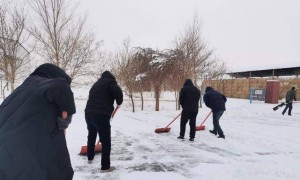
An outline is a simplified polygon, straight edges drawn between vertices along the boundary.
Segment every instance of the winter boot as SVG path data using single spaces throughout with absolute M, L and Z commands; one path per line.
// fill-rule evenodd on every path
M 88 160 L 88 164 L 92 164 L 93 162 L 93 160 Z
M 220 135 L 216 138 L 221 138 L 225 139 L 225 135 Z
M 181 139 L 183 140 L 185 138 L 182 136 L 180 136 L 176 138 Z
M 215 135 L 217 135 L 217 132 L 212 130 L 209 130 L 209 132 Z
M 113 171 L 117 168 L 113 166 L 110 166 L 110 168 L 106 169 L 101 168 L 101 173 L 105 173 Z

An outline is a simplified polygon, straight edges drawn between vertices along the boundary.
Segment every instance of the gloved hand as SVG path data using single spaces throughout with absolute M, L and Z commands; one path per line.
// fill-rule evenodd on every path
M 68 127 L 72 120 L 72 116 L 69 116 L 65 119 L 64 119 L 60 117 L 59 116 L 57 120 L 58 128 L 61 130 L 68 128 Z

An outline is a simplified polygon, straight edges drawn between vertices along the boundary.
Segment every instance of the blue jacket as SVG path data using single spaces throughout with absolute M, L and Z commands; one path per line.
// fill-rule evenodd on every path
M 226 110 L 225 105 L 227 99 L 224 95 L 219 92 L 215 90 L 211 87 L 207 87 L 205 91 L 205 93 L 203 99 L 205 103 L 206 106 L 210 108 L 213 112 L 222 110 L 224 111 Z

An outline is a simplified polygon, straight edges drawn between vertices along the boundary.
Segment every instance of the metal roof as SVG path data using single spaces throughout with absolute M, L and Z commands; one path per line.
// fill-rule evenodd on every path
M 282 76 L 299 76 L 300 74 L 300 67 L 291 67 L 287 68 L 282 68 L 272 69 L 258 70 L 248 71 L 236 72 L 226 73 L 226 74 L 236 78 L 241 78 L 258 77 L 265 77 Z

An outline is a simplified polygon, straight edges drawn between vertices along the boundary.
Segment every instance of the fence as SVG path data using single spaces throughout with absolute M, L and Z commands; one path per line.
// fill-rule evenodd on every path
M 266 89 L 266 84 L 268 80 L 273 80 L 270 78 L 248 78 L 246 79 L 233 79 L 211 80 L 205 80 L 202 84 L 203 90 L 206 86 L 210 86 L 224 94 L 225 96 L 233 98 L 249 99 L 250 97 L 250 90 L 251 88 L 256 89 Z M 286 93 L 292 86 L 296 85 L 300 88 L 300 78 L 296 77 L 298 78 L 288 78 L 284 79 L 284 78 L 278 79 L 276 80 L 280 81 L 279 97 L 279 99 L 281 99 L 285 98 Z M 297 97 L 300 97 L 300 92 L 298 89 L 297 93 Z

